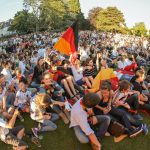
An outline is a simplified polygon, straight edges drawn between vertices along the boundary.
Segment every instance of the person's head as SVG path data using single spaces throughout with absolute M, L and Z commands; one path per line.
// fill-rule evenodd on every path
M 89 57 L 86 61 L 86 65 L 89 66 L 91 66 L 92 68 L 93 64 L 93 60 L 90 58 Z
M 11 62 L 9 61 L 7 61 L 3 64 L 4 68 L 10 69 L 11 67 Z
M 15 75 L 18 77 L 22 76 L 21 71 L 20 67 L 19 69 L 18 67 L 15 71 Z
M 121 55 L 120 58 L 120 60 L 124 62 L 126 57 L 123 55 Z
M 63 60 L 62 63 L 63 67 L 66 69 L 69 67 L 67 66 L 71 63 L 67 60 Z
M 33 54 L 34 57 L 37 57 L 38 56 L 38 52 L 36 51 L 34 51 Z
M 107 60 L 106 59 L 102 59 L 101 62 L 101 66 L 106 67 L 107 63 Z
M 129 91 L 131 87 L 131 83 L 130 82 L 126 80 L 121 80 L 123 81 L 120 81 L 119 85 L 119 89 L 121 92 L 125 92 L 124 93 Z
M 99 105 L 100 100 L 99 96 L 97 94 L 93 93 L 90 93 L 86 94 L 83 98 L 82 102 L 85 107 L 88 108 L 92 108 L 96 106 L 98 103 Z
M 6 79 L 4 75 L 2 74 L 0 74 L 0 85 L 5 85 L 6 81 Z
M 49 72 L 46 72 L 43 74 L 42 81 L 44 84 L 45 85 L 51 85 L 52 84 L 51 75 Z
M 143 82 L 145 78 L 145 72 L 141 70 L 137 70 L 139 71 L 136 71 L 135 76 L 138 81 Z
M 40 107 L 45 108 L 49 107 L 52 103 L 51 98 L 48 94 L 42 93 L 38 93 L 40 94 L 37 94 L 35 98 L 36 100 L 36 104 Z
M 19 82 L 19 89 L 22 91 L 26 91 L 28 82 L 27 81 L 25 78 L 22 78 Z
M 100 87 L 100 90 L 103 96 L 106 97 L 104 96 L 109 96 L 109 95 L 111 88 L 111 83 L 109 81 L 105 80 L 106 81 L 103 81 Z
M 37 63 L 38 66 L 42 66 L 44 62 L 44 59 L 43 58 L 39 58 L 37 62 Z
M 75 67 L 78 67 L 76 68 L 80 67 L 80 60 L 76 59 L 76 61 L 74 63 Z

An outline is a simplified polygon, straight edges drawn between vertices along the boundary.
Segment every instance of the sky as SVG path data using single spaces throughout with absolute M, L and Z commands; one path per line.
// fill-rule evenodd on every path
M 147 28 L 150 29 L 150 0 L 80 0 L 81 8 L 81 10 L 87 18 L 89 10 L 93 8 L 98 6 L 104 8 L 108 7 L 109 6 L 115 6 L 120 10 L 123 12 L 126 23 L 128 27 L 134 27 L 132 26 L 136 23 L 134 22 L 143 22 L 145 23 Z M 1 5 L 0 12 L 0 22 L 3 21 L 5 21 L 9 19 L 14 17 L 15 13 L 23 8 L 23 0 L 0 0 L 0 7 Z

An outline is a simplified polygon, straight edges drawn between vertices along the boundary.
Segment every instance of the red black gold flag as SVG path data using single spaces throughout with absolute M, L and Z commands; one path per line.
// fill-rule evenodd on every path
M 67 55 L 69 56 L 75 54 L 78 48 L 78 21 L 75 22 L 69 27 L 58 41 L 54 46 L 54 48 L 62 53 Z

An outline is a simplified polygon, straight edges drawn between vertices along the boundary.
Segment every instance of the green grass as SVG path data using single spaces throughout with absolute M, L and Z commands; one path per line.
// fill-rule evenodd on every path
M 74 134 L 73 130 L 68 128 L 68 125 L 66 125 L 60 120 L 55 123 L 58 125 L 58 129 L 56 131 L 44 133 L 43 135 L 42 146 L 41 148 L 37 148 L 34 144 L 32 144 L 29 138 L 25 138 L 24 140 L 28 143 L 30 147 L 29 149 L 32 150 L 91 150 L 90 144 L 80 144 L 77 140 Z M 114 143 L 113 138 L 114 137 L 105 137 L 102 142 L 103 148 L 103 150 L 142 150 L 149 150 L 150 144 L 150 134 L 149 134 L 145 136 L 142 134 L 141 134 L 136 137 L 131 139 L 132 138 L 127 138 L 122 141 L 118 143 Z M 34 125 L 34 122 L 26 115 L 25 114 L 25 119 L 24 126 L 25 126 L 27 131 L 29 131 L 31 127 L 35 126 Z M 11 150 L 11 146 L 7 146 L 7 145 L 1 142 L 0 143 L 0 150 Z M 150 130 L 150 120 L 149 116 L 144 115 L 144 122 L 146 122 Z

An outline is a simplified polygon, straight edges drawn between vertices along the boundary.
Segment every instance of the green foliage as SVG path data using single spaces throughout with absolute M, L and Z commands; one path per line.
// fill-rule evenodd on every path
M 81 29 L 87 29 L 91 26 L 90 25 L 87 19 L 86 21 L 83 14 L 81 11 L 79 0 L 24 0 L 23 5 L 24 6 L 24 10 L 15 14 L 14 20 L 10 28 L 10 30 L 15 30 L 18 32 L 22 32 L 39 31 L 43 31 L 47 30 L 60 31 L 64 30 L 69 26 L 76 20 L 78 19 L 79 21 L 79 25 Z
M 96 19 L 102 9 L 101 7 L 96 7 L 92 9 L 91 9 L 88 14 L 88 19 L 91 25 L 95 28 L 96 28 L 95 24 L 96 26 Z
M 147 30 L 145 26 L 144 22 L 138 22 L 140 23 L 135 23 L 134 27 L 131 29 L 131 33 L 137 36 L 147 36 Z
M 108 7 L 105 9 L 104 9 L 100 7 L 97 7 L 89 11 L 89 18 L 90 22 L 97 30 L 102 31 L 109 31 L 120 32 L 125 33 L 126 31 L 126 26 L 124 16 L 122 12 L 115 7 Z
M 12 22 L 10 27 L 9 28 L 10 31 L 15 31 L 19 33 L 24 33 L 31 32 L 35 30 L 35 20 L 36 22 L 35 16 L 31 13 L 29 13 L 25 10 L 21 11 L 20 11 L 16 13 L 14 18 Z

